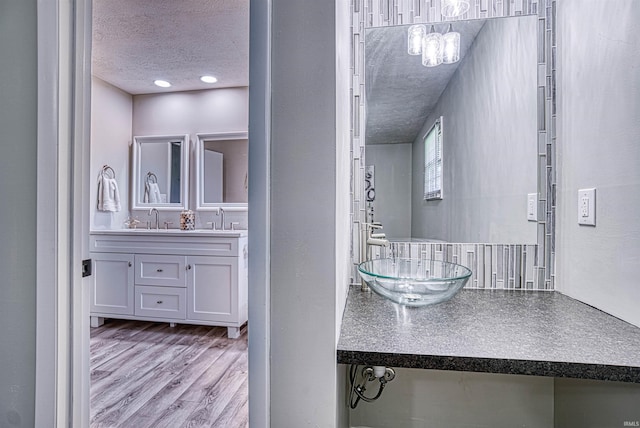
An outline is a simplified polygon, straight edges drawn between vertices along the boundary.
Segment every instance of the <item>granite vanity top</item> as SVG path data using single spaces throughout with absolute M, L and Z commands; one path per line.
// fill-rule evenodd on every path
M 533 292 L 494 290 L 463 290 L 451 300 L 437 305 L 418 308 L 400 306 L 373 293 L 361 292 L 357 287 L 351 287 L 346 305 L 337 352 L 337 363 L 377 365 L 398 367 L 482 372 L 608 380 L 640 383 L 640 329 L 601 311 L 557 292 Z

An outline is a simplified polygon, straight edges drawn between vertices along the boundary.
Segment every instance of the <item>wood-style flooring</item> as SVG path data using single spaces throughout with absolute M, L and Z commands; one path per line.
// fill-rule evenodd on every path
M 247 428 L 248 420 L 247 332 L 244 326 L 239 339 L 226 339 L 227 328 L 181 325 L 171 328 L 169 324 L 116 320 L 108 320 L 103 326 L 91 329 L 91 428 L 129 427 L 136 428 L 222 427 L 227 428 Z

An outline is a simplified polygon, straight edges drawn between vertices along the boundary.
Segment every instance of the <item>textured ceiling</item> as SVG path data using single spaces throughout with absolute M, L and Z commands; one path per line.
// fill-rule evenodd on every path
M 138 94 L 244 86 L 248 86 L 249 30 L 249 0 L 93 0 L 93 16 L 92 73 L 99 78 L 131 94 Z M 213 85 L 200 82 L 199 77 L 206 74 L 216 76 L 219 81 Z M 167 89 L 159 88 L 152 83 L 156 78 L 170 81 L 174 85 Z
M 366 144 L 410 143 L 414 140 L 454 73 L 478 33 L 486 20 L 473 20 L 453 23 L 453 29 L 461 34 L 461 60 L 454 64 L 444 64 L 436 67 L 428 68 L 422 65 L 420 56 L 412 56 L 407 53 L 407 26 L 384 27 L 367 30 L 365 51 L 366 65 Z M 435 24 L 435 30 L 442 33 L 446 32 L 448 24 Z

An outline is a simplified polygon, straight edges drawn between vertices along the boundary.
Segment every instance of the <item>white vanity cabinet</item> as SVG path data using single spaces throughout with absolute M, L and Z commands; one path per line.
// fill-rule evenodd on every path
M 132 254 L 120 253 L 93 253 L 93 274 L 90 313 L 103 313 L 123 315 L 133 315 L 134 311 L 134 268 L 133 270 L 134 257 Z M 92 319 L 92 323 L 96 320 Z
M 91 326 L 102 325 L 104 318 L 130 319 L 176 323 L 224 326 L 228 327 L 228 337 L 238 338 L 240 327 L 247 321 L 248 313 L 247 282 L 247 231 L 234 231 L 124 230 L 92 232 L 90 241 L 94 268 L 92 285 Z

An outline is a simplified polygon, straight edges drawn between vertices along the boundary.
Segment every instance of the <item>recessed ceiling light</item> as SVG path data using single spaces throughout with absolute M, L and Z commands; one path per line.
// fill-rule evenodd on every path
M 205 83 L 215 83 L 217 82 L 217 78 L 213 76 L 211 76 L 205 75 L 200 78 L 201 81 Z
M 162 80 L 156 80 L 155 79 L 154 84 L 160 87 L 166 88 L 171 87 L 171 84 L 169 82 Z

